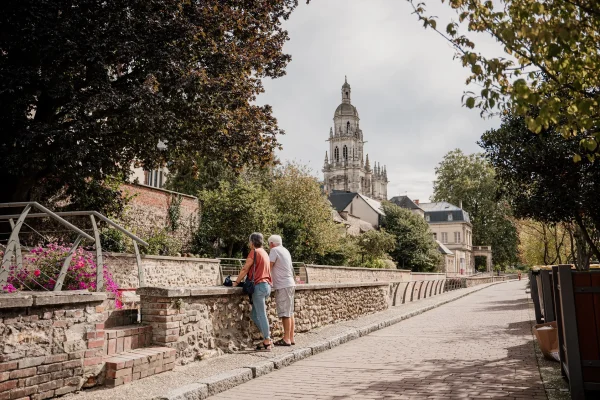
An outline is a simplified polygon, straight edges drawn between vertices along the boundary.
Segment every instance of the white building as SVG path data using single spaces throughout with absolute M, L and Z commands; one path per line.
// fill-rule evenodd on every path
M 325 189 L 326 193 L 331 194 L 335 190 L 358 193 L 377 200 L 387 200 L 387 186 L 388 182 L 386 168 L 377 163 L 371 168 L 368 156 L 364 154 L 364 146 L 363 133 L 359 125 L 360 119 L 356 108 L 351 103 L 351 89 L 346 80 L 341 89 L 342 102 L 337 108 L 334 114 L 334 128 L 330 128 L 330 135 L 329 139 L 330 149 L 325 155 L 325 160 L 323 168 Z

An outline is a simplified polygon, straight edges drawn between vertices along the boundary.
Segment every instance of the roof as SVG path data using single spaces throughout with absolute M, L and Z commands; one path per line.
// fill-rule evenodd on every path
M 450 250 L 443 244 L 440 242 L 436 240 L 436 242 L 438 246 L 438 251 L 443 254 L 448 255 L 453 255 L 454 253 Z
M 344 211 L 345 209 L 352 201 L 358 194 L 352 192 L 338 191 L 334 190 L 329 196 L 328 198 L 335 210 L 339 212 Z
M 391 202 L 397 205 L 402 208 L 414 210 L 417 209 L 422 209 L 408 197 L 409 196 L 396 196 L 390 199 Z
M 357 116 L 358 118 L 358 113 L 356 109 L 352 104 L 346 103 L 341 103 L 337 108 L 334 115 L 336 116 L 341 115 L 346 115 Z
M 432 223 L 453 222 L 470 222 L 470 216 L 466 211 L 447 202 L 440 202 L 436 203 L 421 203 L 419 208 L 424 209 L 426 222 Z M 449 218 L 450 214 L 452 218 Z

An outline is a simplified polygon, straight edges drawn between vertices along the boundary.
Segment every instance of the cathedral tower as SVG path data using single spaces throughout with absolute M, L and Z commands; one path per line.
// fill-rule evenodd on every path
M 363 134 L 359 124 L 360 120 L 357 110 L 351 103 L 351 88 L 346 78 L 341 90 L 342 101 L 335 111 L 333 119 L 334 125 L 330 130 L 329 139 L 330 146 L 329 151 L 325 156 L 325 161 L 323 169 L 325 181 L 325 188 L 328 193 L 334 190 L 339 190 L 359 193 L 378 200 L 387 200 L 387 175 L 384 169 L 378 168 L 372 170 L 369 163 L 368 154 L 365 160 Z

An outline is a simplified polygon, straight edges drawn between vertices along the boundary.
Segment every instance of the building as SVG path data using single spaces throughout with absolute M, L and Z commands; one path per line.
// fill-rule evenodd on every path
M 384 214 L 381 208 L 381 202 L 369 198 L 359 193 L 339 191 L 336 190 L 329 194 L 328 198 L 333 207 L 342 218 L 350 223 L 357 219 L 362 222 L 366 222 L 368 225 L 361 224 L 359 234 L 374 228 L 377 229 L 381 224 Z
M 331 193 L 335 190 L 356 193 L 378 200 L 387 200 L 387 169 L 376 163 L 371 167 L 368 155 L 364 155 L 364 142 L 363 133 L 359 125 L 360 119 L 356 108 L 351 103 L 351 88 L 346 79 L 342 87 L 341 93 L 342 101 L 335 111 L 333 120 L 335 125 L 330 130 L 330 135 L 328 140 L 330 145 L 329 151 L 325 153 L 325 159 L 323 168 L 325 189 L 326 193 Z
M 450 275 L 470 275 L 475 273 L 474 259 L 472 253 L 472 223 L 471 225 L 469 214 L 461 208 L 446 202 L 439 202 L 435 203 L 420 203 L 419 206 L 424 212 L 424 217 L 429 226 L 434 238 L 455 254 L 455 259 L 454 268 L 446 268 L 446 272 Z
M 396 196 L 392 198 L 389 201 L 403 208 L 407 209 L 420 216 L 424 218 L 424 211 L 419 206 L 419 200 L 412 200 L 407 196 Z
M 157 169 L 152 170 L 148 170 L 142 167 L 138 167 L 132 166 L 132 172 L 131 181 L 134 182 L 161 189 L 164 188 L 167 180 L 168 172 L 169 172 L 167 167 L 163 166 Z

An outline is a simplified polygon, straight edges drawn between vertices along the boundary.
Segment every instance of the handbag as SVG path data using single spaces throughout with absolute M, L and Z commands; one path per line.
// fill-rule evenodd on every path
M 223 285 L 227 287 L 232 287 L 233 285 L 233 281 L 232 283 L 231 277 L 229 274 L 225 279 Z
M 255 287 L 254 280 L 255 276 L 256 258 L 256 248 L 254 251 L 253 265 L 252 274 L 252 279 L 250 279 L 250 275 L 249 274 L 247 275 L 242 287 L 243 292 L 249 295 L 251 297 L 254 292 L 254 285 Z

